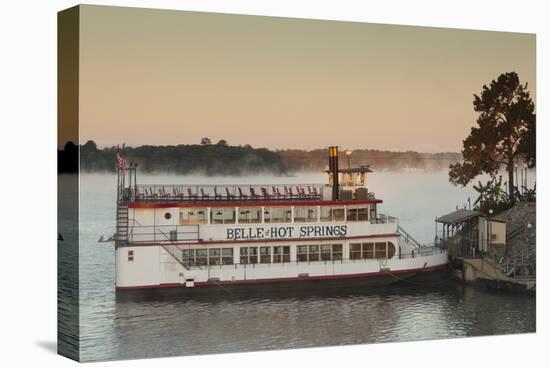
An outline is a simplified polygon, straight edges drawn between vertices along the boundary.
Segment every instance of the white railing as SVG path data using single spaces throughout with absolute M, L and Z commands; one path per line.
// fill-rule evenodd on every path
M 323 196 L 323 189 L 325 185 L 308 183 L 299 184 L 258 184 L 236 185 L 204 185 L 194 184 L 190 185 L 176 184 L 139 184 L 130 188 L 126 188 L 127 191 L 125 197 L 130 201 L 224 201 L 231 201 L 236 200 L 240 201 L 255 200 L 320 200 Z
M 373 224 L 378 224 L 395 223 L 399 223 L 398 218 L 379 213 L 376 218 L 371 218 L 370 221 Z
M 151 243 L 149 242 L 158 243 L 169 243 L 192 242 L 197 242 L 199 239 L 199 225 L 158 225 L 156 226 L 136 226 L 130 227 L 128 235 L 128 242 L 133 243 Z

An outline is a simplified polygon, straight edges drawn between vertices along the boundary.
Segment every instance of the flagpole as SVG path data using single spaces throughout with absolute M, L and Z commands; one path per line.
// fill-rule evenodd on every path
M 118 162 L 118 150 L 117 148 L 117 153 L 115 159 L 116 159 L 116 163 L 117 181 L 117 203 L 121 202 L 120 201 L 120 168 Z

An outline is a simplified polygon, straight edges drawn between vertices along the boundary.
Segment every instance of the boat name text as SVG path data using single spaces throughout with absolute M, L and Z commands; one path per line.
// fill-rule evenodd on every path
M 347 233 L 347 225 L 316 225 L 314 226 L 302 226 L 297 228 L 292 226 L 270 227 L 265 228 L 261 227 L 246 228 L 242 227 L 238 228 L 228 228 L 226 231 L 226 236 L 227 240 L 256 239 L 272 239 L 297 238 L 320 237 L 336 237 L 345 236 Z

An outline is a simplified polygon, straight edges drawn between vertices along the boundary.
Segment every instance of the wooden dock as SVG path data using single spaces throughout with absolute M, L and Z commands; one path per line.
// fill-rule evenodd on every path
M 498 289 L 531 293 L 536 291 L 536 277 L 511 277 L 506 275 L 502 270 L 501 266 L 490 257 L 479 257 L 477 258 L 460 258 L 463 264 L 462 269 L 455 269 L 455 275 L 466 283 L 473 284 L 487 288 L 494 289 Z

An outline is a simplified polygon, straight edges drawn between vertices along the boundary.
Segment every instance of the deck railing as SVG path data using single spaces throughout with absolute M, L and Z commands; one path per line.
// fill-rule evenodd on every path
M 379 213 L 378 214 L 376 218 L 371 218 L 370 221 L 373 224 L 379 224 L 394 223 L 398 223 L 398 219 L 395 217 Z
M 131 226 L 128 235 L 128 242 L 133 243 L 162 243 L 183 244 L 186 242 L 197 242 L 199 239 L 199 232 L 198 225 L 157 225 L 153 226 Z
M 173 184 L 140 184 L 124 189 L 121 198 L 124 201 L 129 202 L 144 201 L 161 202 L 190 201 L 194 202 L 201 201 L 256 201 L 260 200 L 271 201 L 283 200 L 287 201 L 322 200 L 323 194 L 324 184 L 309 184 L 285 184 L 287 185 L 273 184 L 231 185 L 195 185 Z

